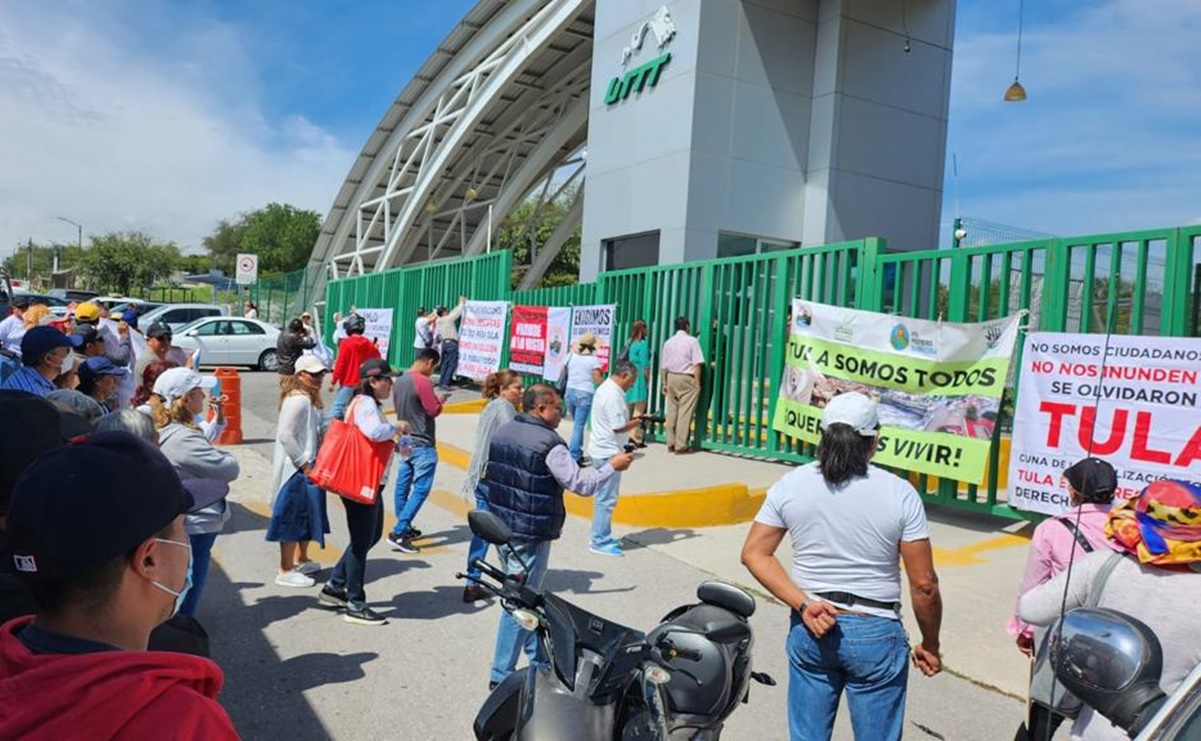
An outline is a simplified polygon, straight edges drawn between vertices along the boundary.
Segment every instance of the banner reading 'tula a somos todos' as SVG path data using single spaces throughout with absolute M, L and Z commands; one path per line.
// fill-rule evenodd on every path
M 881 425 L 880 440 L 873 463 L 964 481 L 982 480 L 1018 329 L 1019 315 L 977 324 L 926 321 L 794 300 L 790 317 L 790 336 L 773 426 L 778 432 L 813 443 L 819 442 L 821 412 L 830 397 L 856 390 L 877 400 Z

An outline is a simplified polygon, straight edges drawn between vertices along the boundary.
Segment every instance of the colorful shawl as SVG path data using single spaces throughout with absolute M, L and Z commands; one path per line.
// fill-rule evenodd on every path
M 1111 511 L 1105 531 L 1117 546 L 1137 556 L 1142 563 L 1161 566 L 1190 565 L 1197 570 L 1201 570 L 1201 484 L 1176 480 L 1160 480 L 1147 486 L 1138 496 L 1115 505 Z

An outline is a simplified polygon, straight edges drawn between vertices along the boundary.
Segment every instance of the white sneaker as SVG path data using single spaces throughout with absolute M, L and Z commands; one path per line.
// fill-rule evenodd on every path
M 294 571 L 303 575 L 310 576 L 320 572 L 324 568 L 320 563 L 313 561 L 307 561 L 298 565 L 294 569 Z
M 275 584 L 280 586 L 302 588 L 311 587 L 316 584 L 315 580 L 307 576 L 296 571 L 282 573 L 278 573 L 275 579 Z

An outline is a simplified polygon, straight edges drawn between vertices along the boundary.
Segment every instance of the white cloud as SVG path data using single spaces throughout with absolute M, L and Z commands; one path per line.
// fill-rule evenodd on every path
M 54 219 L 62 215 L 84 224 L 85 235 L 138 227 L 188 248 L 197 246 L 217 220 L 279 200 L 325 214 L 356 152 L 298 114 L 281 121 L 268 120 L 256 98 L 260 83 L 237 30 L 212 22 L 174 26 L 149 49 L 96 4 L 72 6 L 71 12 L 50 13 L 41 3 L 0 5 L 0 257 L 24 239 L 73 241 L 72 228 Z
M 958 155 L 962 214 L 1067 235 L 1187 224 L 1196 220 L 1201 182 L 1201 149 L 1194 129 L 1201 118 L 1201 68 L 1194 49 L 1201 27 L 1201 5 L 1192 0 L 1108 0 L 1103 3 L 1046 9 L 1060 14 L 1052 20 L 1026 19 L 1021 77 L 1030 97 L 1025 103 L 1004 104 L 1000 97 L 1013 76 L 1017 28 L 1001 33 L 993 21 L 986 31 L 963 32 L 956 38 L 948 148 Z M 946 219 L 950 217 L 952 185 L 948 167 Z M 970 25 L 971 9 L 961 4 L 960 23 Z

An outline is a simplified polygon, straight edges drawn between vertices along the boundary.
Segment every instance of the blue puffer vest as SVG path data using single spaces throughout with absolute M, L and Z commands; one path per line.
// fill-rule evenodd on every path
M 506 523 L 517 539 L 540 541 L 559 539 L 565 516 L 563 499 L 564 489 L 550 472 L 545 459 L 552 449 L 565 444 L 559 435 L 538 418 L 523 413 L 496 430 L 491 441 L 487 466 L 478 485 L 488 504 L 488 508 Z

